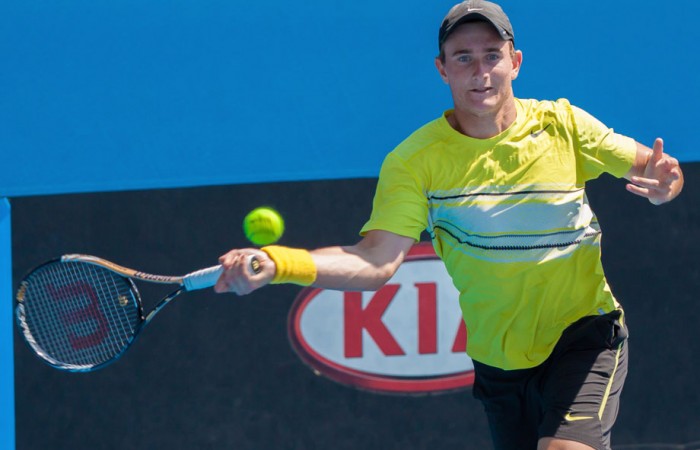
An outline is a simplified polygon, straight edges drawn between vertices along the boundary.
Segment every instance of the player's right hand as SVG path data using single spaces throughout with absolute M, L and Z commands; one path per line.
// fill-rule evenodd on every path
M 257 249 L 248 248 L 246 249 L 234 249 L 223 255 L 219 258 L 219 262 L 222 266 L 225 269 L 214 287 L 215 292 L 220 293 L 225 293 L 230 292 L 239 295 L 245 295 L 250 293 L 257 289 L 270 283 L 274 277 L 276 272 L 276 268 L 275 264 L 266 253 Z M 255 272 L 251 264 L 251 258 L 256 258 L 259 264 L 259 272 Z

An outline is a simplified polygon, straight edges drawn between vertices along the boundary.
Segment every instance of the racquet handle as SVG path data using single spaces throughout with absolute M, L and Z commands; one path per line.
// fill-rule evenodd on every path
M 223 268 L 221 265 L 217 265 L 190 273 L 183 277 L 183 284 L 188 292 L 189 291 L 207 288 L 214 286 L 223 272 Z
M 217 265 L 190 273 L 184 276 L 182 282 L 188 292 L 189 291 L 203 289 L 214 286 L 223 272 L 223 268 L 221 265 Z M 248 267 L 251 274 L 255 274 L 259 273 L 261 269 L 259 261 L 255 256 L 250 256 Z

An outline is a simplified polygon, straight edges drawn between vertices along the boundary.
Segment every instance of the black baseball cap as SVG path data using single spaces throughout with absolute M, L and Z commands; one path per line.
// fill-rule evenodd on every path
M 514 41 L 514 33 L 509 19 L 499 5 L 488 1 L 480 0 L 467 0 L 452 7 L 444 19 L 439 31 L 438 43 L 440 49 L 451 33 L 460 25 L 467 22 L 478 21 L 486 21 L 493 25 L 503 40 L 509 40 Z

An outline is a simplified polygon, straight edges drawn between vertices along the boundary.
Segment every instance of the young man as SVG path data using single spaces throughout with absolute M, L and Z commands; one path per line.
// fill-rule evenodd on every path
M 473 0 L 453 6 L 439 29 L 439 55 L 435 61 L 438 72 L 451 91 L 455 108 L 416 131 L 387 156 L 381 171 L 371 217 L 361 232 L 363 239 L 355 245 L 309 251 L 276 246 L 231 251 L 219 259 L 226 269 L 215 288 L 219 292 L 247 293 L 269 283 L 294 283 L 341 290 L 377 290 L 391 277 L 425 228 L 460 293 L 460 301 L 469 336 L 467 352 L 475 362 L 474 395 L 483 402 L 496 449 L 607 449 L 627 368 L 626 335 L 622 309 L 607 285 L 600 259 L 600 229 L 584 193 L 585 182 L 605 172 L 631 180 L 626 189 L 658 205 L 679 195 L 684 181 L 677 161 L 663 153 L 663 142 L 658 138 L 651 149 L 613 131 L 563 99 L 555 102 L 516 99 L 511 86 L 521 67 L 522 53 L 515 49 L 511 22 L 497 4 Z M 253 276 L 246 268 L 251 254 L 259 259 L 263 271 Z

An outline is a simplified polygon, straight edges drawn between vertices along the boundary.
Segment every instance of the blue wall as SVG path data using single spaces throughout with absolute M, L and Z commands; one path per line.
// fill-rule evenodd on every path
M 374 177 L 386 152 L 417 127 L 449 108 L 449 94 L 433 67 L 437 27 L 452 1 L 387 0 L 264 2 L 220 1 L 93 1 L 47 2 L 33 0 L 8 0 L 0 4 L 0 52 L 3 56 L 0 107 L 0 196 L 221 184 L 281 180 Z M 687 56 L 700 33 L 681 19 L 700 14 L 698 1 L 674 2 L 674 14 L 657 2 L 619 0 L 602 3 L 549 1 L 532 2 L 502 1 L 514 24 L 517 44 L 525 53 L 523 70 L 516 86 L 518 96 L 545 98 L 567 97 L 620 131 L 650 145 L 657 134 L 666 138 L 667 149 L 684 161 L 700 159 L 688 117 L 700 98 L 694 81 L 700 67 L 696 58 Z

